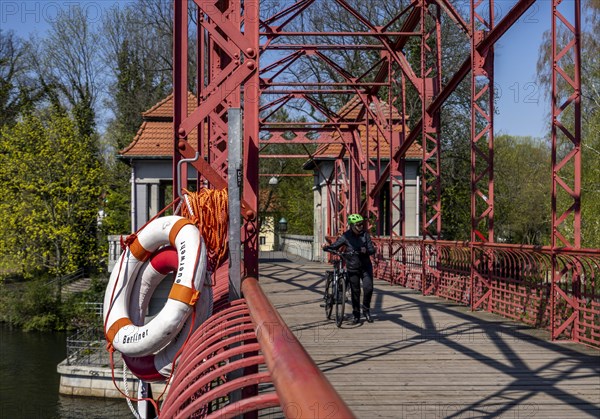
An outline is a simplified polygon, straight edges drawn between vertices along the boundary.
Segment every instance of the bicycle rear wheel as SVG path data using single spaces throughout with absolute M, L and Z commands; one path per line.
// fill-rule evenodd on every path
M 344 275 L 339 275 L 334 285 L 334 290 L 336 310 L 336 321 L 337 327 L 341 327 L 344 317 L 345 305 L 346 285 L 346 281 Z
M 334 303 L 333 282 L 333 276 L 332 272 L 327 272 L 324 300 L 325 312 L 327 319 L 331 319 L 332 315 L 333 307 Z

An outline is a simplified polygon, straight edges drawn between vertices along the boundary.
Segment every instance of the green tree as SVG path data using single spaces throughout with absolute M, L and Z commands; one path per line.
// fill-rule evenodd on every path
M 582 194 L 582 246 L 592 248 L 600 248 L 600 104 L 599 102 L 590 117 L 589 122 L 586 126 L 586 140 L 583 145 L 583 153 Z M 600 74 L 597 74 L 597 80 L 600 80 Z
M 34 65 L 38 78 L 45 88 L 52 102 L 69 110 L 73 116 L 80 135 L 88 137 L 96 132 L 96 119 L 98 99 L 105 87 L 105 65 L 101 60 L 100 52 L 98 47 L 100 42 L 100 32 L 94 28 L 85 11 L 79 7 L 73 7 L 67 12 L 60 12 L 53 21 L 46 37 L 40 40 L 33 38 L 29 44 L 30 54 L 29 59 Z M 97 142 L 89 142 L 90 151 L 95 152 L 99 149 Z
M 8 32 L 0 30 L 0 126 L 15 123 L 19 114 L 26 109 L 30 109 L 41 96 L 41 90 L 28 74 L 29 66 L 27 59 L 27 45 L 17 36 L 12 31 Z
M 94 266 L 98 264 L 96 229 L 99 199 L 101 190 L 102 168 L 95 156 L 89 153 L 91 137 L 82 137 L 74 120 L 56 109 L 26 115 L 13 127 L 4 127 L 0 133 L 0 189 L 3 193 L 0 199 L 0 245 L 1 263 L 5 271 L 19 272 L 26 277 L 42 272 L 57 276 L 71 272 L 81 267 Z
M 135 51 L 131 48 L 129 39 L 124 39 L 117 55 L 117 63 L 116 80 L 110 89 L 112 108 L 115 116 L 109 123 L 107 132 L 105 136 L 111 158 L 107 159 L 108 170 L 105 182 L 107 186 L 103 203 L 106 216 L 101 227 L 106 234 L 121 234 L 129 231 L 130 225 L 130 186 L 129 182 L 130 172 L 128 167 L 114 158 L 115 151 L 122 150 L 132 141 L 142 122 L 142 112 L 148 109 L 166 95 L 166 84 L 164 80 L 156 80 L 154 76 L 155 72 L 153 67 L 148 65 L 148 57 L 144 57 L 140 51 Z
M 142 122 L 142 113 L 167 96 L 172 88 L 172 36 L 173 30 L 172 5 L 159 0 L 139 0 L 126 6 L 113 9 L 103 16 L 102 26 L 103 40 L 101 45 L 104 60 L 111 64 L 112 76 L 108 88 L 108 98 L 103 103 L 113 113 L 103 139 L 107 150 L 107 187 L 104 203 L 105 217 L 102 227 L 106 234 L 121 234 L 130 230 L 130 170 L 126 165 L 116 160 L 116 154 L 132 141 Z M 190 41 L 190 90 L 193 91 L 195 68 L 195 43 Z
M 529 137 L 513 137 L 504 135 L 495 138 L 495 225 L 496 241 L 503 242 L 538 245 L 549 244 L 550 232 L 550 200 L 551 180 L 548 175 L 550 164 L 550 149 L 546 143 Z
M 313 178 L 304 176 L 285 176 L 290 175 L 306 174 L 301 165 L 307 160 L 296 158 L 289 159 L 283 158 L 261 158 L 259 168 L 260 173 L 274 175 L 278 181 L 275 185 L 270 184 L 269 176 L 261 176 L 259 188 L 262 191 L 259 198 L 259 216 L 262 222 L 265 216 L 272 216 L 276 224 L 281 217 L 285 217 L 288 221 L 288 234 L 313 235 L 313 215 L 314 211 L 312 194 Z M 312 145 L 284 144 L 267 144 L 260 153 L 264 155 L 307 155 L 314 152 L 316 147 Z M 286 110 L 281 108 L 271 119 L 275 121 L 286 122 L 293 122 Z

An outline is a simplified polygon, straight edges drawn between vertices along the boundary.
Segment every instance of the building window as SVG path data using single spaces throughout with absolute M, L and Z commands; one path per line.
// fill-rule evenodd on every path
M 265 245 L 266 243 L 266 236 L 259 236 L 259 244 L 261 245 Z

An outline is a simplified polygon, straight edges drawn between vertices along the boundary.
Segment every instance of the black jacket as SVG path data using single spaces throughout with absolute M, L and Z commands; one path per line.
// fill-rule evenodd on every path
M 346 267 L 348 271 L 356 271 L 363 270 L 371 272 L 372 270 L 372 263 L 370 257 L 370 255 L 377 253 L 368 232 L 364 231 L 359 234 L 355 234 L 350 228 L 332 244 L 324 247 L 324 250 L 337 250 L 343 246 L 346 246 L 346 251 L 354 250 L 356 254 L 345 257 L 346 263 Z M 361 248 L 366 248 L 366 253 L 361 253 Z

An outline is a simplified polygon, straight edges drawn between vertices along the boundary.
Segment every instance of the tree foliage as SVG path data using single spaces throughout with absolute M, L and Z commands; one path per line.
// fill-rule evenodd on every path
M 495 229 L 496 241 L 521 244 L 540 245 L 549 244 L 550 234 L 550 201 L 551 179 L 549 175 L 550 171 L 550 149 L 545 142 L 528 137 L 513 137 L 504 135 L 495 138 Z
M 0 29 L 0 126 L 2 126 L 15 123 L 20 113 L 28 109 L 31 109 L 35 103 L 41 97 L 41 90 L 28 73 L 30 68 L 30 64 L 27 58 L 28 53 L 27 46 L 21 39 L 12 32 L 5 32 Z
M 91 136 L 96 132 L 98 99 L 105 86 L 104 70 L 98 46 L 100 42 L 100 33 L 91 23 L 83 8 L 73 7 L 67 12 L 60 12 L 52 22 L 47 37 L 41 40 L 33 38 L 29 44 L 32 53 L 30 57 L 35 66 L 35 70 L 51 101 L 56 106 L 61 106 L 69 110 L 73 116 L 80 135 L 85 136 Z M 97 144 L 90 143 L 94 150 L 98 149 Z
M 61 112 L 53 109 L 25 115 L 14 127 L 5 127 L 0 133 L 0 188 L 3 192 L 0 202 L 0 252 L 3 256 L 0 262 L 6 271 L 18 272 L 27 277 L 41 271 L 49 271 L 53 276 L 73 272 L 78 268 L 98 263 L 96 229 L 101 184 L 102 168 L 97 159 L 89 153 L 89 143 L 94 139 L 80 136 L 76 121 Z
M 112 81 L 109 85 L 109 97 L 104 104 L 115 114 L 109 124 L 108 135 L 111 146 L 119 150 L 130 144 L 142 121 L 141 114 L 167 95 L 171 90 L 172 67 L 171 61 L 172 23 L 163 16 L 167 12 L 163 10 L 166 5 L 149 7 L 150 2 L 144 1 L 135 7 L 114 10 L 103 19 L 102 26 L 105 36 L 102 43 L 103 55 L 106 62 L 110 63 Z M 153 11 L 159 16 L 154 16 Z
M 106 180 L 107 187 L 104 208 L 106 216 L 102 224 L 103 231 L 109 234 L 121 234 L 130 230 L 130 168 L 116 160 L 116 154 L 131 143 L 142 122 L 142 113 L 170 94 L 172 87 L 172 68 L 173 18 L 172 3 L 159 0 L 139 0 L 122 7 L 113 9 L 104 16 L 102 23 L 102 52 L 105 62 L 110 63 L 108 71 L 111 75 L 107 97 L 103 104 L 114 114 L 109 121 L 104 139 L 110 157 L 107 162 L 109 168 Z M 194 92 L 195 78 L 195 41 L 189 40 L 190 66 L 189 71 L 190 91 Z
M 302 169 L 302 165 L 306 160 L 299 158 L 262 158 L 259 163 L 259 171 L 263 174 L 275 175 L 276 184 L 270 184 L 271 179 L 267 176 L 261 176 L 259 187 L 261 191 L 259 202 L 259 213 L 262 221 L 267 216 L 272 216 L 276 224 L 283 216 L 288 222 L 288 234 L 313 235 L 313 201 L 312 192 L 313 179 L 309 176 L 285 176 L 308 174 Z M 306 155 L 308 160 L 308 152 L 312 153 L 316 148 L 312 145 L 287 144 L 268 144 L 262 151 L 262 155 Z M 283 108 L 271 119 L 282 122 L 294 122 Z

